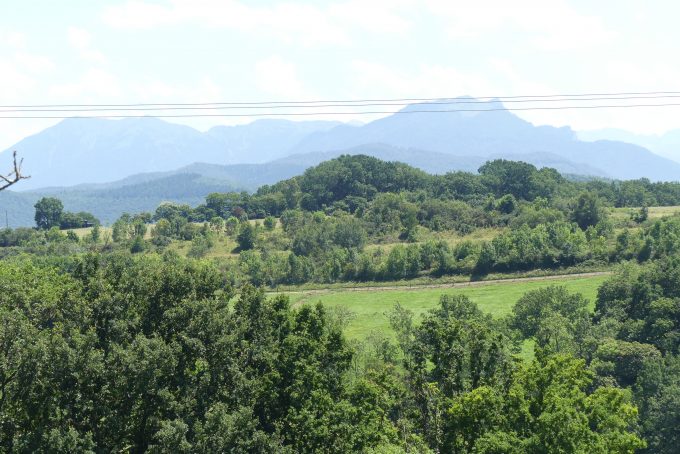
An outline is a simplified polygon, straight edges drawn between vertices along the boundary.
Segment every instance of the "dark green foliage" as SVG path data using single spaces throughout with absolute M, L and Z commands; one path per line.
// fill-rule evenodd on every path
M 563 222 L 555 222 L 547 224 L 540 224 L 533 228 L 523 225 L 517 229 L 504 232 L 482 247 L 482 254 L 478 262 L 477 270 L 482 273 L 493 269 L 501 271 L 510 271 L 542 267 L 568 266 L 581 262 L 589 258 L 590 253 L 587 239 L 584 233 L 573 225 Z
M 653 345 L 663 352 L 676 353 L 680 352 L 680 261 L 676 258 L 655 262 L 639 271 L 634 269 L 624 269 L 622 273 L 613 277 L 599 289 L 596 309 L 598 317 L 603 320 L 608 320 L 617 326 L 615 336 L 622 340 L 648 343 Z
M 190 248 L 187 254 L 187 256 L 195 258 L 199 258 L 205 256 L 210 249 L 214 246 L 213 233 L 207 232 L 204 234 L 196 235 L 192 240 Z
M 308 196 L 304 208 L 310 210 L 319 209 L 350 196 L 371 199 L 378 193 L 391 192 L 397 192 L 401 190 L 412 190 L 423 187 L 430 178 L 426 173 L 401 163 L 385 162 L 378 159 L 362 155 L 354 156 L 344 155 L 333 160 L 325 162 L 313 168 L 307 170 L 301 179 L 300 188 L 303 193 Z
M 637 223 L 641 223 L 645 222 L 648 218 L 649 214 L 648 213 L 648 207 L 644 204 L 638 211 L 631 214 L 631 219 Z
M 590 331 L 590 312 L 588 308 L 588 301 L 578 294 L 570 294 L 564 287 L 550 286 L 545 288 L 527 292 L 519 299 L 513 308 L 512 326 L 520 331 L 524 338 L 533 338 L 539 347 L 555 352 L 570 353 L 577 354 L 582 353 L 583 344 Z
M 680 444 L 680 356 L 668 355 L 664 358 L 658 358 L 647 361 L 640 372 L 635 386 L 637 403 L 640 409 L 642 424 L 642 433 L 648 443 L 648 448 L 646 452 L 653 453 L 667 454 L 676 453 Z
M 585 369 L 583 361 L 561 355 L 540 355 L 537 359 L 512 374 L 511 382 L 506 389 L 486 386 L 481 386 L 452 400 L 445 417 L 447 421 L 442 444 L 447 452 L 524 453 L 572 452 L 607 453 L 630 453 L 646 445 L 633 431 L 637 417 L 636 408 L 632 405 L 630 394 L 614 387 L 600 387 L 591 391 L 592 375 Z
M 448 397 L 485 385 L 495 386 L 500 385 L 508 378 L 513 366 L 512 349 L 510 342 L 498 323 L 487 314 L 483 314 L 466 296 L 442 296 L 439 308 L 431 312 L 414 332 L 414 345 L 405 351 L 410 365 L 411 373 L 426 381 L 433 381 L 439 384 L 441 392 Z M 428 367 L 429 363 L 433 364 L 433 369 Z
M 582 192 L 572 204 L 570 218 L 578 224 L 580 228 L 584 230 L 590 226 L 593 226 L 601 222 L 606 216 L 601 200 L 593 192 Z
M 276 225 L 276 220 L 277 219 L 272 216 L 267 216 L 264 220 L 263 224 L 266 229 L 270 231 L 274 229 Z
M 435 176 L 371 158 L 343 156 L 295 178 L 249 193 L 211 194 L 200 207 L 164 203 L 156 210 L 151 242 L 143 241 L 151 215 L 123 215 L 113 226 L 113 244 L 97 225 L 82 241 L 58 228 L 0 230 L 3 258 L 0 273 L 0 451 L 36 452 L 458 452 L 462 453 L 635 452 L 649 442 L 648 452 L 677 452 L 678 435 L 680 324 L 680 219 L 645 220 L 639 228 L 618 231 L 603 217 L 603 204 L 644 204 L 662 196 L 674 201 L 673 186 L 647 182 L 568 182 L 551 170 L 507 161 L 490 162 L 476 175 L 461 172 Z M 420 276 L 500 272 L 633 260 L 601 286 L 594 315 L 585 299 L 554 286 L 525 293 L 506 320 L 493 319 L 464 296 L 444 296 L 438 307 L 419 320 L 399 306 L 389 315 L 399 346 L 385 333 L 374 333 L 364 342 L 346 342 L 341 332 L 353 314 L 337 306 L 330 311 L 303 300 L 293 311 L 285 297 L 268 299 L 254 287 L 323 282 L 413 279 Z M 224 232 L 237 238 L 239 256 L 222 260 L 200 261 Z M 454 240 L 433 231 L 468 233 L 479 227 L 507 227 L 491 241 Z M 192 241 L 185 260 L 169 249 L 161 256 L 155 252 L 177 239 Z M 529 346 L 535 346 L 535 358 L 523 361 L 518 354 Z M 246 219 L 264 219 L 265 231 L 250 223 Z M 241 286 L 238 300 L 227 282 Z M 372 245 L 402 240 L 386 249 Z M 62 210 L 61 223 L 74 220 Z M 279 214 L 282 230 L 274 228 Z M 634 402 L 640 407 L 640 427 Z
M 652 345 L 644 343 L 634 342 L 628 342 L 616 339 L 608 339 L 599 344 L 593 356 L 593 360 L 590 366 L 601 376 L 613 377 L 619 385 L 627 387 L 632 386 L 636 381 L 638 375 L 647 361 L 658 359 L 662 356 L 658 349 Z
M 60 224 L 63 212 L 63 204 L 59 199 L 51 197 L 44 197 L 35 204 L 35 222 L 38 229 L 46 230 L 52 227 L 61 225 Z
M 509 224 L 511 228 L 517 228 L 523 225 L 527 225 L 532 228 L 536 227 L 541 224 L 553 223 L 564 220 L 565 216 L 563 212 L 557 209 L 549 207 L 543 204 L 532 203 L 534 204 L 521 206 L 516 216 L 510 220 Z
M 145 244 L 142 236 L 136 236 L 133 241 L 131 246 L 130 247 L 130 251 L 133 253 L 139 253 L 144 251 L 145 249 Z
M 239 232 L 236 239 L 238 244 L 239 250 L 246 251 L 255 248 L 256 236 L 257 232 L 255 226 L 246 221 L 240 224 Z
M 249 452 L 317 452 L 335 446 L 330 452 L 357 452 L 384 441 L 397 442 L 395 430 L 380 427 L 387 420 L 379 408 L 381 391 L 365 379 L 354 388 L 343 380 L 353 354 L 320 305 L 290 312 L 286 298 L 270 299 L 248 287 L 231 309 L 227 303 L 233 295 L 216 269 L 203 263 L 148 256 L 135 259 L 119 255 L 109 257 L 87 256 L 77 263 L 71 276 L 25 264 L 0 266 L 0 344 L 4 353 L 0 359 L 0 435 L 1 448 L 10 451 L 97 451 L 168 452 L 222 451 Z
M 544 169 L 538 170 L 533 165 L 522 162 L 511 161 L 500 159 L 485 163 L 479 170 L 483 182 L 495 196 L 500 197 L 506 195 L 511 195 L 518 199 L 531 200 L 539 196 L 550 199 L 564 180 L 554 169 Z
M 517 202 L 515 198 L 512 194 L 506 194 L 505 196 L 501 197 L 498 201 L 496 205 L 496 209 L 500 212 L 504 214 L 509 214 L 516 210 Z
M 94 225 L 99 224 L 99 220 L 94 217 L 91 213 L 83 212 L 76 213 L 68 212 L 63 212 L 60 219 L 59 227 L 62 229 L 70 229 L 75 228 L 90 227 Z
M 595 383 L 583 360 L 539 350 L 535 361 L 523 365 L 516 357 L 518 345 L 504 321 L 492 319 L 464 296 L 448 296 L 419 323 L 399 306 L 390 316 L 402 354 L 387 340 L 375 337 L 361 349 L 353 350 L 340 333 L 346 314 L 307 304 L 291 311 L 286 297 L 267 299 L 263 292 L 246 285 L 237 300 L 221 272 L 209 263 L 166 255 L 86 254 L 59 270 L 22 261 L 0 263 L 0 399 L 0 447 L 5 451 L 256 452 L 308 453 L 391 452 L 631 452 L 644 444 L 635 434 L 636 410 L 627 391 Z M 661 414 L 673 401 L 675 371 L 657 379 L 664 371 L 653 366 L 661 357 L 635 349 L 598 349 L 598 363 L 615 362 L 621 377 L 642 368 L 635 378 L 645 415 L 673 436 L 673 407 Z M 526 333 L 541 329 L 535 317 L 553 312 L 577 325 L 582 316 L 584 300 L 555 288 L 527 295 L 515 310 L 518 318 L 527 313 Z M 295 274 L 309 273 L 308 259 L 291 254 L 286 261 Z M 242 259 L 251 256 L 266 267 L 271 257 L 258 251 L 244 251 Z M 429 260 L 416 245 L 409 245 L 423 261 Z M 652 438 L 655 447 L 664 447 L 665 437 Z M 395 368 L 402 357 L 403 369 Z
M 442 297 L 440 307 L 430 312 L 419 326 L 414 326 L 411 314 L 398 307 L 389 317 L 404 353 L 404 362 L 412 392 L 411 397 L 424 438 L 432 449 L 438 452 L 536 453 L 555 452 L 571 452 L 626 453 L 644 447 L 644 442 L 635 434 L 637 412 L 631 401 L 631 393 L 609 386 L 593 386 L 593 375 L 586 367 L 585 361 L 563 354 L 555 355 L 539 349 L 536 359 L 527 364 L 520 364 L 513 356 L 514 346 L 502 324 L 485 315 L 465 297 Z M 582 307 L 575 301 L 567 304 L 552 303 L 551 308 Z M 569 296 L 552 289 L 564 301 Z M 541 300 L 536 293 L 529 299 Z

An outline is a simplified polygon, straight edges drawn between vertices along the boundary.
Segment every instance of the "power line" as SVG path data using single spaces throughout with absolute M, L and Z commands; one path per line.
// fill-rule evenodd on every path
M 69 108 L 35 108 L 5 109 L 0 106 L 0 112 L 12 113 L 33 112 L 96 112 L 125 111 L 164 111 L 187 110 L 223 110 L 246 109 L 321 108 L 336 107 L 384 107 L 388 106 L 401 107 L 411 105 L 407 103 L 387 102 L 373 103 L 365 102 L 357 103 L 343 104 L 299 104 L 263 105 L 227 105 L 219 104 L 165 105 L 157 107 L 144 106 L 122 107 L 99 107 Z M 504 101 L 504 103 L 528 103 L 549 102 L 553 103 L 570 102 L 597 101 L 651 99 L 661 99 L 680 98 L 680 94 L 675 95 L 650 95 L 636 96 L 576 97 L 556 99 L 541 98 L 537 99 L 517 99 Z M 439 99 L 432 101 L 426 101 L 415 103 L 419 105 L 497 104 L 498 99 L 486 100 Z
M 209 102 L 187 103 L 144 103 L 122 104 L 45 104 L 23 105 L 0 105 L 0 109 L 58 108 L 63 108 L 130 107 L 195 106 L 244 106 L 265 105 L 263 106 L 314 104 L 331 104 L 341 103 L 354 105 L 358 103 L 422 103 L 449 100 L 462 102 L 479 102 L 486 103 L 499 101 L 508 102 L 518 102 L 513 100 L 528 98 L 537 98 L 532 100 L 555 98 L 573 98 L 609 96 L 633 97 L 637 96 L 670 95 L 668 96 L 656 96 L 661 98 L 666 97 L 674 97 L 671 95 L 680 95 L 680 91 L 652 91 L 648 92 L 626 92 L 604 93 L 587 93 L 540 95 L 491 96 L 478 96 L 476 100 L 461 100 L 454 97 L 420 98 L 363 99 L 353 100 L 313 100 L 301 101 L 297 100 L 279 101 L 233 102 Z M 551 99 L 555 101 L 560 101 L 563 99 Z
M 660 107 L 680 106 L 680 103 L 663 103 L 661 104 L 644 104 L 610 105 L 568 106 L 519 107 L 513 108 L 471 109 L 427 110 L 391 111 L 325 112 L 290 112 L 286 113 L 278 112 L 230 114 L 226 113 L 210 114 L 176 114 L 142 115 L 127 114 L 123 115 L 99 115 L 65 116 L 61 115 L 19 116 L 0 116 L 0 119 L 76 119 L 99 118 L 180 118 L 207 117 L 259 117 L 282 116 L 310 116 L 333 115 L 373 115 L 384 114 L 449 113 L 478 112 L 509 111 L 557 110 L 584 109 L 627 108 Z

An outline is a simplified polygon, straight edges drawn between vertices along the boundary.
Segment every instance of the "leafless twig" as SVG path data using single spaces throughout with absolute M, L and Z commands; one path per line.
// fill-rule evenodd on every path
M 21 171 L 21 167 L 23 162 L 23 158 L 17 162 L 17 154 L 16 149 L 13 153 L 13 166 L 14 170 L 7 175 L 0 175 L 0 183 L 3 183 L 0 186 L 0 191 L 5 189 L 23 179 L 31 178 L 30 176 L 22 175 Z

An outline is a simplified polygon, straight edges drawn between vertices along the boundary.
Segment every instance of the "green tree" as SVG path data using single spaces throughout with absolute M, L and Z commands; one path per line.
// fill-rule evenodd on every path
M 236 234 L 238 230 L 239 222 L 239 220 L 234 216 L 230 216 L 225 222 L 225 228 L 227 235 L 232 236 Z
M 524 294 L 513 307 L 512 325 L 520 331 L 524 338 L 533 338 L 539 347 L 548 348 L 554 352 L 564 352 L 579 353 L 591 328 L 589 304 L 580 294 L 570 293 L 562 286 L 550 286 L 545 288 L 530 291 Z
M 637 410 L 631 401 L 631 393 L 618 388 L 605 386 L 592 389 L 592 374 L 586 369 L 584 361 L 565 355 L 547 355 L 539 353 L 536 359 L 512 374 L 511 383 L 507 389 L 483 385 L 471 391 L 454 397 L 446 413 L 446 428 L 443 445 L 445 452 L 524 453 L 534 454 L 558 452 L 567 453 L 631 453 L 646 446 L 644 442 L 636 433 L 637 421 Z
M 506 194 L 497 201 L 496 205 L 496 209 L 504 214 L 509 214 L 516 210 L 517 202 L 515 198 L 512 194 Z
M 101 238 L 101 229 L 99 225 L 95 224 L 92 228 L 88 236 L 88 240 L 93 244 L 98 244 Z
M 652 453 L 669 454 L 677 452 L 680 441 L 680 357 L 676 355 L 667 355 L 662 358 L 658 357 L 646 361 L 639 374 L 635 387 L 635 396 L 640 408 L 642 424 L 642 434 L 649 444 L 647 452 Z
M 130 247 L 130 252 L 135 253 L 139 253 L 144 251 L 145 249 L 145 244 L 143 238 L 140 236 L 135 236 L 131 246 Z
M 223 218 L 217 216 L 210 219 L 210 224 L 211 228 L 214 232 L 221 233 L 224 229 L 225 222 Z
M 272 216 L 267 216 L 264 220 L 263 224 L 266 230 L 273 231 L 276 225 L 276 220 L 277 219 Z
M 570 205 L 571 212 L 570 215 L 572 220 L 577 223 L 582 230 L 586 229 L 590 226 L 594 226 L 606 218 L 607 214 L 598 196 L 592 192 L 582 192 Z
M 536 167 L 528 163 L 500 159 L 487 162 L 478 169 L 484 183 L 497 197 L 499 197 L 509 194 L 519 199 L 531 200 L 536 196 L 533 181 L 534 176 L 537 171 Z
M 35 211 L 35 221 L 38 228 L 42 230 L 47 230 L 55 226 L 59 226 L 63 212 L 63 204 L 59 199 L 51 197 L 43 197 L 34 205 Z
M 239 232 L 236 239 L 238 244 L 239 250 L 244 251 L 252 249 L 255 247 L 256 237 L 256 228 L 252 224 L 247 221 L 245 221 L 240 224 Z

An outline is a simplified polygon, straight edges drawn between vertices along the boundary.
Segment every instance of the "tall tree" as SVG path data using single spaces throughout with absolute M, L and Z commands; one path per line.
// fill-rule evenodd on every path
M 42 230 L 47 230 L 55 226 L 59 226 L 60 225 L 63 212 L 63 204 L 59 199 L 51 197 L 43 197 L 34 205 L 35 211 L 35 221 L 38 228 Z
M 571 205 L 571 219 L 578 224 L 580 228 L 584 230 L 590 226 L 593 226 L 597 224 L 606 217 L 606 213 L 603 208 L 602 203 L 598 196 L 594 192 L 584 191 L 578 197 Z

